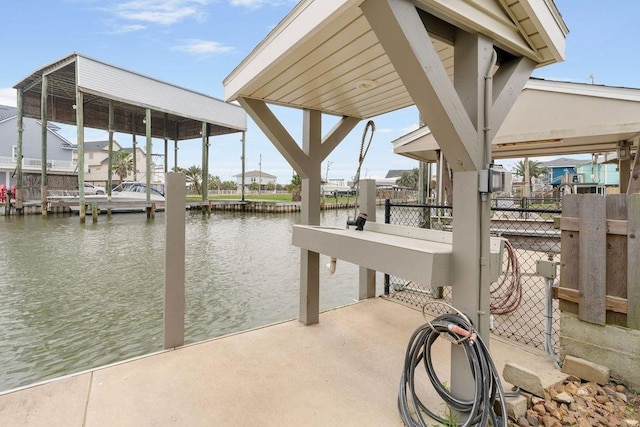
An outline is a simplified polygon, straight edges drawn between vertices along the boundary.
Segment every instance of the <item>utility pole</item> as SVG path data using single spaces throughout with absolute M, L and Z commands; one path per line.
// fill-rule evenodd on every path
M 258 191 L 259 195 L 261 192 L 261 188 L 262 182 L 261 184 L 262 178 L 262 171 L 261 167 L 262 161 L 262 156 L 260 153 L 259 160 L 259 187 Z
M 325 179 L 325 186 L 328 185 L 328 176 L 330 167 L 333 162 L 329 161 L 327 161 Z M 325 193 L 324 189 L 323 187 L 322 196 L 323 201 L 324 203 Z

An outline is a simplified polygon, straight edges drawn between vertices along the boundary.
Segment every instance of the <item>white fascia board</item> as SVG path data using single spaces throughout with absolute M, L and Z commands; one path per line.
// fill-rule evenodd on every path
M 431 132 L 428 126 L 423 126 L 419 128 L 392 141 L 393 146 L 394 150 L 412 142 L 422 137 L 431 133 Z
M 534 79 L 530 79 L 525 86 L 525 90 L 528 89 L 551 92 L 588 96 L 640 102 L 640 89 L 635 88 L 615 87 L 610 86 L 580 83 L 546 80 Z
M 510 52 L 516 52 L 521 55 L 529 58 L 537 63 L 541 63 L 542 59 L 540 54 L 529 46 L 520 32 L 513 22 L 489 13 L 472 2 L 464 0 L 421 0 L 417 3 L 424 5 L 427 11 L 435 11 L 437 15 L 445 17 L 445 20 L 453 20 L 455 25 L 468 31 L 476 31 L 481 34 L 488 35 L 497 45 Z
M 246 130 L 246 112 L 239 106 L 187 89 L 98 61 L 90 58 L 79 56 L 77 60 L 77 87 L 81 91 L 117 101 L 183 117 L 242 131 Z
M 243 89 L 261 74 L 276 63 L 297 45 L 302 44 L 320 29 L 329 24 L 342 9 L 357 5 L 364 0 L 302 0 L 295 7 L 272 31 L 223 81 L 225 92 L 225 101 L 235 101 L 239 95 L 251 95 L 243 92 Z
M 547 0 L 519 0 L 520 5 L 526 12 L 529 18 L 536 28 L 556 62 L 561 62 L 565 61 L 566 41 L 567 31 L 563 24 L 557 20 L 561 18 L 555 14 Z

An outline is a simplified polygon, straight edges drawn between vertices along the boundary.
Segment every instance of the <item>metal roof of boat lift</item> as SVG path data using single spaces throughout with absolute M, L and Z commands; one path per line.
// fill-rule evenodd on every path
M 301 0 L 284 19 L 239 65 L 224 81 L 226 100 L 231 101 L 241 97 L 258 99 L 270 103 L 314 110 L 337 115 L 365 119 L 413 105 L 413 101 L 360 8 L 361 0 Z M 483 34 L 492 39 L 502 53 L 528 57 L 540 66 L 563 60 L 567 29 L 555 5 L 553 0 L 415 0 L 415 4 L 449 76 L 453 77 L 454 61 L 454 39 L 456 27 Z
M 76 125 L 76 114 L 74 108 L 76 101 L 76 88 L 84 94 L 84 125 L 91 128 L 108 129 L 109 100 L 114 102 L 114 132 L 131 133 L 145 133 L 145 126 L 142 122 L 147 108 L 151 109 L 152 124 L 151 137 L 183 140 L 201 138 L 202 122 L 208 123 L 210 136 L 246 131 L 246 113 L 240 106 L 108 64 L 77 53 L 73 53 L 37 70 L 13 87 L 23 90 L 23 116 L 41 118 L 42 76 L 48 76 L 48 120 L 71 125 Z
M 528 156 L 543 156 L 599 153 L 616 151 L 619 141 L 629 141 L 637 150 L 640 133 L 640 89 L 534 79 L 530 79 L 497 133 L 492 145 L 493 159 L 518 158 Z M 439 145 L 426 126 L 392 141 L 394 153 L 422 161 L 436 162 Z

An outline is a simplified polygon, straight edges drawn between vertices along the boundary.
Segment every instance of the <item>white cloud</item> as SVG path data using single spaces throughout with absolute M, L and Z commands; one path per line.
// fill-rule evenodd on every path
M 137 21 L 166 25 L 171 25 L 192 17 L 198 18 L 204 14 L 204 8 L 211 0 L 133 0 L 131 1 L 117 3 L 107 9 L 118 17 L 126 20 Z
M 292 4 L 297 2 L 294 0 L 230 0 L 231 6 L 244 7 L 251 9 L 255 9 L 259 8 L 263 6 L 278 6 L 286 4 Z
M 16 90 L 12 88 L 0 88 L 0 105 L 10 106 L 14 107 L 17 106 L 17 99 Z
M 210 41 L 198 39 L 188 39 L 190 40 L 185 40 L 183 44 L 175 46 L 171 49 L 184 52 L 193 55 L 203 55 L 230 53 L 235 50 L 232 46 L 226 46 L 214 41 Z
M 144 30 L 148 27 L 144 25 L 135 24 L 133 25 L 123 25 L 114 27 L 114 28 L 111 32 L 111 34 L 122 34 L 140 31 Z

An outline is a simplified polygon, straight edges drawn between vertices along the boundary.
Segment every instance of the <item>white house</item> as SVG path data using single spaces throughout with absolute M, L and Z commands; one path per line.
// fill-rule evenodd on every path
M 106 186 L 108 177 L 108 141 L 92 141 L 84 143 L 84 177 L 85 181 L 99 185 Z M 146 153 L 140 147 L 136 147 L 136 172 L 130 171 L 125 180 L 132 181 L 136 180 L 138 181 L 145 180 L 146 166 Z M 164 182 L 163 175 L 163 165 L 157 165 L 152 161 L 152 182 Z M 124 148 L 114 140 L 113 147 L 113 152 L 125 151 L 130 154 L 133 152 L 133 148 Z M 112 175 L 112 182 L 115 183 L 119 182 L 120 178 L 115 172 Z M 77 162 L 77 149 L 75 149 L 73 155 Z
M 77 174 L 75 170 L 76 165 L 72 158 L 72 152 L 74 145 L 57 133 L 60 128 L 49 122 L 47 140 L 47 163 L 48 187 L 54 189 L 66 189 L 77 188 Z M 23 122 L 22 165 L 24 176 L 24 199 L 39 199 L 42 165 L 42 125 L 39 120 L 24 117 Z M 4 185 L 9 188 L 16 183 L 17 178 L 15 173 L 17 164 L 17 111 L 15 107 L 0 105 L 0 185 Z
M 254 170 L 252 171 L 246 171 L 244 175 L 245 177 L 245 188 L 248 189 L 254 183 L 259 185 L 260 190 L 264 190 L 268 184 L 277 185 L 277 176 L 272 175 L 267 173 L 263 171 Z M 238 174 L 233 176 L 236 180 L 238 187 L 241 188 L 242 186 L 242 174 Z

